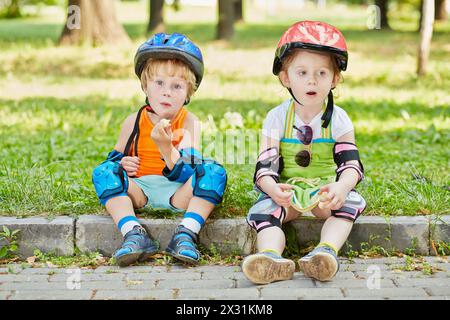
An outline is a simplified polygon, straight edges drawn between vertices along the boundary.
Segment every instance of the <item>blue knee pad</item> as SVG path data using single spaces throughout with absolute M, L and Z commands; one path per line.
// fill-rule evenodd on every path
M 208 201 L 216 205 L 222 202 L 225 189 L 227 181 L 227 177 L 226 172 L 223 166 L 212 160 L 206 160 L 201 164 L 197 166 L 195 172 L 192 179 L 193 195 Z
M 110 160 L 106 160 L 93 170 L 92 179 L 96 192 L 101 204 L 104 205 L 111 198 L 118 196 L 126 196 L 129 184 L 127 175 L 125 171 L 118 162 L 115 162 Z

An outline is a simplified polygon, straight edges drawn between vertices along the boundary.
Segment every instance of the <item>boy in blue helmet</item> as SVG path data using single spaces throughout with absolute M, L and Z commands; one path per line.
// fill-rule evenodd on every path
M 185 212 L 184 217 L 174 234 L 165 252 L 182 261 L 195 265 L 199 260 L 200 256 L 197 246 L 199 232 L 215 206 L 222 202 L 227 180 L 226 173 L 223 167 L 212 159 L 203 158 L 200 151 L 200 123 L 197 117 L 185 109 L 184 105 L 188 104 L 192 95 L 199 86 L 203 76 L 203 59 L 200 49 L 184 35 L 176 33 L 170 34 L 159 33 L 150 38 L 139 47 L 135 56 L 135 73 L 139 77 L 142 89 L 146 96 L 146 104 L 137 112 L 130 115 L 123 123 L 117 143 L 104 162 L 94 169 L 92 179 L 99 199 L 113 219 L 124 238 L 122 246 L 113 255 L 120 266 L 126 266 L 138 261 L 146 261 L 158 252 L 158 245 L 141 225 L 135 215 L 134 209 L 145 207 L 170 210 L 174 212 Z

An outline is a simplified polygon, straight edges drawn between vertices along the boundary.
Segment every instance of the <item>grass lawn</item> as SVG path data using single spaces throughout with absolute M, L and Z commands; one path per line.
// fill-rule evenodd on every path
M 213 41 L 216 22 L 188 6 L 179 12 L 167 11 L 168 32 L 183 32 L 200 45 L 205 59 L 205 76 L 200 88 L 187 108 L 204 122 L 203 146 L 207 155 L 223 160 L 228 171 L 229 182 L 223 204 L 216 209 L 213 218 L 245 216 L 256 195 L 252 190 L 252 179 L 258 148 L 258 133 L 266 113 L 289 96 L 270 72 L 276 45 L 283 31 L 298 19 L 319 19 L 335 24 L 344 32 L 349 48 L 349 67 L 337 91 L 336 104 L 344 108 L 353 120 L 357 141 L 366 171 L 366 179 L 358 188 L 369 203 L 365 215 L 411 215 L 448 214 L 450 199 L 449 141 L 450 135 L 450 81 L 449 42 L 450 22 L 436 24 L 429 67 L 429 74 L 420 80 L 415 77 L 416 54 L 418 41 L 414 14 L 397 14 L 392 17 L 393 31 L 369 31 L 365 26 L 365 7 L 352 7 L 347 10 L 337 6 L 321 12 L 309 6 L 297 17 L 286 11 L 282 19 L 253 12 L 246 23 L 237 25 L 235 38 L 228 44 Z M 133 72 L 133 59 L 136 48 L 145 38 L 145 14 L 132 14 L 143 2 L 124 4 L 117 12 L 132 40 L 131 44 L 118 47 L 55 47 L 65 14 L 13 21 L 0 20 L 0 183 L 0 215 L 12 216 L 101 214 L 106 212 L 98 203 L 91 181 L 91 172 L 105 157 L 115 144 L 122 120 L 140 107 L 144 98 Z M 146 216 L 157 217 L 169 215 L 159 212 L 145 212 Z M 227 134 L 227 141 L 223 146 L 220 138 Z M 203 17 L 193 20 L 193 13 Z M 229 143 L 235 136 L 237 142 Z M 234 163 L 229 157 L 234 154 Z

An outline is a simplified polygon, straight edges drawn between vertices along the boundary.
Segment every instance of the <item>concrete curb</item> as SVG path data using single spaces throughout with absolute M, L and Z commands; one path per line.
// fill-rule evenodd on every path
M 367 249 L 374 246 L 379 246 L 388 251 L 398 250 L 403 252 L 407 249 L 415 249 L 416 254 L 426 255 L 430 255 L 429 236 L 429 230 L 430 228 L 429 219 L 425 217 L 409 217 L 405 216 L 397 217 L 393 217 L 388 220 L 382 217 L 367 217 L 361 216 L 356 222 L 351 232 L 346 244 L 341 251 L 346 253 L 350 250 L 356 250 Z M 320 239 L 320 232 L 324 221 L 314 218 L 308 217 L 304 217 L 290 223 L 296 230 L 299 244 L 302 248 L 310 242 L 318 242 Z M 450 233 L 447 233 L 447 241 L 448 241 Z
M 431 241 L 437 244 L 440 242 L 450 242 L 450 214 L 445 216 L 433 216 L 430 220 L 430 241 Z M 434 248 L 433 250 L 432 245 L 430 242 L 430 255 L 435 255 Z
M 200 243 L 209 249 L 213 244 L 221 254 L 238 253 L 250 253 L 253 247 L 254 237 L 244 218 L 239 219 L 212 219 L 207 222 L 206 227 L 201 230 L 200 237 Z M 111 256 L 120 246 L 122 242 L 122 236 L 110 217 L 104 216 L 81 216 L 76 222 L 76 245 L 81 252 L 89 252 L 98 251 L 104 255 Z M 170 241 L 173 232 L 177 226 L 181 221 L 181 219 L 167 220 L 169 219 L 140 219 L 141 223 L 160 244 L 160 249 L 165 249 Z
M 0 217 L 0 232 L 5 226 L 12 230 L 21 229 L 18 239 L 19 247 L 18 255 L 22 258 L 32 256 L 35 248 L 45 253 L 54 253 L 58 255 L 73 255 L 76 246 L 81 252 L 89 252 L 98 251 L 106 256 L 111 256 L 121 243 L 122 237 L 109 216 L 85 215 L 75 219 L 65 216 L 60 216 L 50 221 L 41 217 L 36 217 L 21 219 L 10 217 Z M 404 252 L 409 249 L 414 249 L 416 254 L 427 255 L 434 255 L 430 240 L 450 242 L 450 216 L 424 216 L 410 217 L 404 216 L 387 219 L 380 217 L 369 217 L 363 216 L 358 219 L 342 251 L 367 249 L 373 246 L 381 247 L 388 251 L 395 250 Z M 255 247 L 256 233 L 247 224 L 244 217 L 234 219 L 209 219 L 200 234 L 200 243 L 208 249 L 213 245 L 220 254 L 239 254 L 246 255 L 252 253 Z M 320 231 L 324 221 L 308 216 L 304 216 L 287 224 L 294 228 L 297 241 L 300 247 L 305 247 L 311 243 L 319 241 Z M 181 220 L 157 219 L 139 219 L 143 225 L 160 244 L 160 249 L 165 249 L 175 228 Z M 0 247 L 7 243 L 3 240 Z
M 18 235 L 18 240 L 19 248 L 18 253 L 20 257 L 25 258 L 33 255 L 34 249 L 39 249 L 43 252 L 52 252 L 58 255 L 74 255 L 74 250 L 75 228 L 74 219 L 66 216 L 59 216 L 50 221 L 41 217 L 36 217 L 20 219 L 13 217 L 0 217 L 0 232 L 3 232 L 3 226 L 8 227 L 11 231 L 19 229 L 21 230 Z M 0 241 L 0 246 L 5 245 L 6 241 Z

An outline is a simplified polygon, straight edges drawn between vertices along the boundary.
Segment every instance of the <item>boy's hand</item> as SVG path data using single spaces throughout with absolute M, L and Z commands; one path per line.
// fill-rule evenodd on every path
M 291 200 L 293 195 L 291 191 L 289 190 L 292 190 L 292 186 L 288 184 L 278 183 L 277 183 L 272 190 L 268 194 L 274 202 L 275 201 L 278 205 L 288 208 L 291 204 Z
M 139 167 L 140 163 L 139 158 L 135 156 L 125 156 L 121 159 L 120 163 L 126 172 L 128 176 L 135 176 Z
M 166 119 L 161 119 L 154 127 L 151 133 L 151 137 L 155 142 L 160 149 L 164 148 L 168 148 L 171 146 L 172 140 L 172 133 L 170 125 L 170 121 Z
M 319 204 L 319 208 L 324 209 L 337 210 L 342 207 L 349 192 L 344 184 L 338 182 L 335 182 L 322 186 L 317 194 L 321 195 Z

